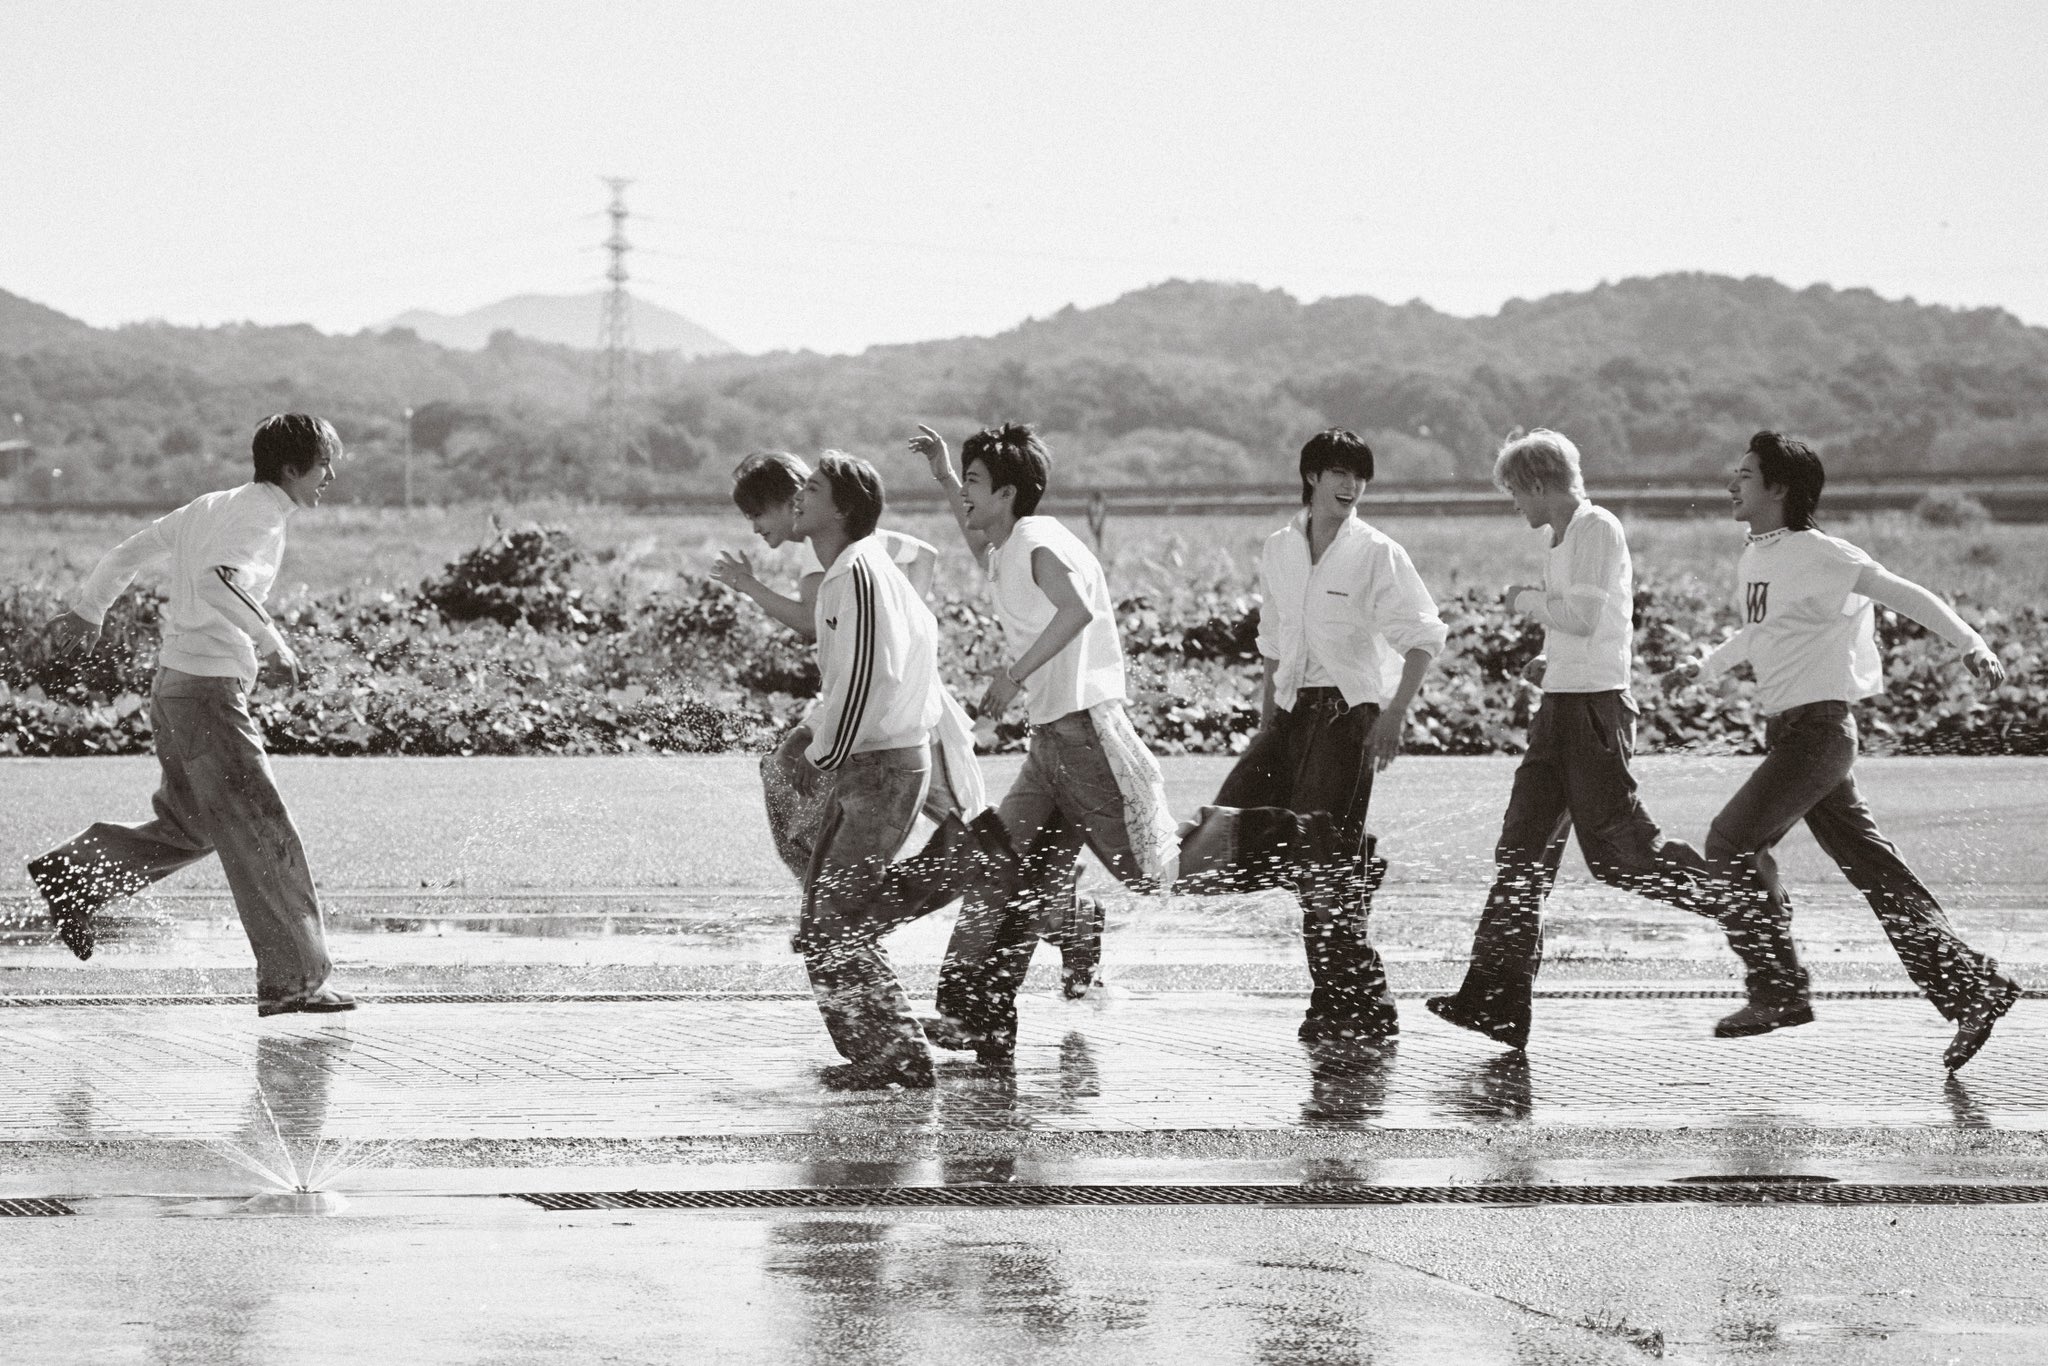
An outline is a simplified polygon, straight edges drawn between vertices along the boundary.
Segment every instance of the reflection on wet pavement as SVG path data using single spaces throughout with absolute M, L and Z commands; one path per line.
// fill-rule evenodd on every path
M 257 1082 L 282 1124 L 358 1141 L 385 1139 L 819 1135 L 837 1142 L 912 1132 L 1028 1133 L 1262 1130 L 1325 1126 L 1415 1129 L 1508 1125 L 1561 1129 L 1805 1128 L 1870 1125 L 2048 1130 L 2048 1051 L 2041 1003 L 2022 1001 L 1962 1079 L 1947 1081 L 1938 1062 L 1948 1030 L 1922 1002 L 1828 1001 L 1818 1024 L 1753 1040 L 1712 1040 L 1707 1028 L 1725 1003 L 1715 1000 L 1544 1000 L 1528 1057 L 1495 1048 L 1410 1009 L 1398 1047 L 1306 1054 L 1294 1038 L 1298 1002 L 1179 994 L 1079 1005 L 1027 997 L 1015 1067 L 990 1071 L 961 1056 L 943 1060 L 937 1090 L 847 1097 L 824 1094 L 813 1074 L 829 1057 L 809 1002 L 767 999 L 547 1004 L 375 1004 L 343 1023 L 263 1025 L 231 1006 L 73 1007 L 10 1011 L 0 1038 L 0 1070 L 17 1089 L 0 1118 L 0 1139 L 247 1137 Z

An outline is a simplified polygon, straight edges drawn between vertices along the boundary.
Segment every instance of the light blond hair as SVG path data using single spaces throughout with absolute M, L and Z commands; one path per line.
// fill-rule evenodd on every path
M 1568 491 L 1583 498 L 1585 493 L 1579 449 L 1569 438 L 1553 430 L 1539 428 L 1505 442 L 1497 455 L 1493 473 L 1494 484 L 1505 492 Z

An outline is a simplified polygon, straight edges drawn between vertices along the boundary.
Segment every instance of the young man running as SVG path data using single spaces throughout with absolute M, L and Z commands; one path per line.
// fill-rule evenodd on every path
M 712 569 L 712 578 L 754 600 L 770 617 L 813 643 L 817 640 L 813 604 L 825 571 L 810 543 L 795 532 L 796 503 L 810 472 L 801 459 L 783 451 L 750 454 L 734 471 L 733 501 L 771 551 L 794 541 L 800 549 L 799 594 L 791 598 L 764 584 L 744 552 L 723 551 Z M 823 812 L 816 788 L 806 786 L 802 755 L 814 737 L 807 721 L 794 726 L 760 763 L 769 828 L 779 855 L 800 882 L 806 876 Z M 986 807 L 985 791 L 974 755 L 971 721 L 949 693 L 942 693 L 944 710 L 933 737 L 934 773 L 924 812 L 936 824 L 951 810 L 967 820 Z M 878 529 L 872 534 L 921 596 L 929 592 L 938 554 L 927 542 L 900 532 Z
M 1540 914 L 1574 825 L 1590 872 L 1603 882 L 1718 919 L 1739 952 L 1749 955 L 1752 980 L 1767 980 L 1778 964 L 1765 943 L 1747 932 L 1744 908 L 1757 905 L 1753 892 L 1731 887 L 1710 875 L 1705 859 L 1688 844 L 1666 840 L 1640 801 L 1630 768 L 1637 708 L 1630 694 L 1634 603 L 1631 555 L 1619 520 L 1586 498 L 1578 449 L 1560 433 L 1540 428 L 1501 447 L 1493 478 L 1529 526 L 1550 532 L 1543 583 L 1508 587 L 1506 605 L 1544 626 L 1545 648 L 1524 673 L 1543 690 L 1541 707 L 1533 718 L 1496 850 L 1497 875 L 1475 934 L 1470 967 L 1458 992 L 1425 1003 L 1437 1016 L 1517 1049 L 1525 1047 L 1531 1023 L 1533 985 L 1541 963 Z
M 1298 460 L 1303 511 L 1266 541 L 1259 563 L 1262 600 L 1258 643 L 1264 666 L 1260 729 L 1219 790 L 1217 806 L 1328 813 L 1339 842 L 1339 858 L 1301 886 L 1304 943 L 1314 990 L 1299 1034 L 1305 1043 L 1386 1038 L 1398 1032 L 1396 1009 L 1382 963 L 1367 934 L 1371 895 L 1384 866 L 1375 857 L 1366 825 L 1374 777 L 1398 756 L 1407 713 L 1430 663 L 1446 643 L 1448 631 L 1404 548 L 1357 516 L 1357 503 L 1375 468 L 1369 444 L 1347 430 L 1332 427 L 1305 443 Z
M 823 687 L 810 719 L 813 736 L 800 761 L 821 793 L 824 816 L 805 880 L 805 900 L 795 947 L 803 954 L 819 1007 L 833 1042 L 848 1062 L 820 1074 L 826 1087 L 845 1090 L 932 1086 L 934 1075 L 923 1035 L 879 942 L 884 933 L 953 898 L 972 880 L 973 837 L 956 816 L 947 818 L 928 849 L 915 858 L 891 864 L 909 835 L 931 782 L 930 736 L 942 712 L 935 618 L 873 533 L 885 501 L 881 480 L 868 462 L 829 451 L 806 480 L 794 524 L 826 566 L 813 609 Z
M 1960 649 L 1971 673 L 1989 687 L 2004 681 L 2004 666 L 1978 633 L 1933 593 L 1884 569 L 1861 549 L 1819 531 L 1813 519 L 1826 480 L 1821 460 L 1805 443 L 1767 430 L 1754 435 L 1729 484 L 1733 515 L 1750 529 L 1738 566 L 1738 632 L 1698 661 L 1681 664 L 1664 677 L 1667 689 L 1718 676 L 1746 661 L 1755 671 L 1758 705 L 1766 716 L 1766 758 L 1712 823 L 1706 853 L 1717 866 L 1749 864 L 1768 891 L 1781 964 L 1776 976 L 1752 986 L 1749 1002 L 1716 1029 L 1725 1036 L 1753 1034 L 1812 1021 L 1807 974 L 1797 961 L 1789 933 L 1790 905 L 1771 851 L 1802 817 L 1823 851 L 1869 901 L 1908 974 L 1957 1031 L 1943 1058 L 1951 1072 L 1970 1061 L 2020 994 L 2020 987 L 1956 936 L 1939 904 L 1878 829 L 1853 780 L 1859 733 L 1851 705 L 1883 690 L 1883 672 L 1874 634 L 1874 603 L 1911 619 Z
M 1051 473 L 1049 454 L 1030 426 L 1011 424 L 983 429 L 962 444 L 963 472 L 955 472 L 945 440 L 927 426 L 909 443 L 944 488 L 972 557 L 989 576 L 1010 659 L 988 686 L 978 711 L 984 720 L 1000 717 L 1021 694 L 1026 700 L 1032 729 L 1026 762 L 997 813 L 1024 866 L 1018 895 L 1001 901 L 969 895 L 949 944 L 928 1036 L 939 1047 L 976 1052 L 984 1062 L 1002 1062 L 1013 1052 L 1019 991 L 1040 926 L 1074 915 L 1072 881 L 1082 847 L 1091 847 L 1111 873 L 1124 882 L 1151 886 L 1177 855 L 1177 836 L 1159 769 L 1125 714 L 1125 674 L 1114 610 L 1101 566 L 1092 552 L 1058 520 L 1036 512 Z M 1067 978 L 1091 971 L 1099 953 L 1101 923 L 1091 915 L 1088 923 L 1060 932 Z
M 286 685 L 297 682 L 297 657 L 263 608 L 283 557 L 289 516 L 318 504 L 342 447 L 332 425 L 301 413 L 266 418 L 253 438 L 254 481 L 239 487 L 204 495 L 127 539 L 104 557 L 51 628 L 63 649 L 94 646 L 107 610 L 144 566 L 168 560 L 168 593 L 151 714 L 162 779 L 154 800 L 156 819 L 138 826 L 101 822 L 27 866 L 67 946 L 81 959 L 90 958 L 95 942 L 94 916 L 99 909 L 217 851 L 256 959 L 258 1015 L 352 1010 L 354 1000 L 325 984 L 331 968 L 318 901 L 302 844 L 274 782 L 262 738 L 248 711 L 246 693 L 259 679 L 258 656 L 268 658 L 263 677 Z

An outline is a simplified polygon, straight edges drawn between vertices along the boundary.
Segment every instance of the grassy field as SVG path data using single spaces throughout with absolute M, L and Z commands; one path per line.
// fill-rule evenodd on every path
M 492 534 L 492 518 L 507 526 L 536 522 L 568 526 L 586 551 L 645 586 L 704 571 L 719 549 L 756 543 L 738 516 L 636 514 L 610 508 L 540 503 L 497 509 L 480 506 L 413 510 L 340 508 L 315 512 L 296 521 L 280 587 L 322 593 L 344 588 L 395 589 L 409 587 Z M 1900 512 L 1828 520 L 1826 528 L 1863 546 L 1887 566 L 1940 591 L 2007 608 L 2048 600 L 2048 529 L 2026 524 L 1939 529 Z M 1193 588 L 1249 589 L 1258 546 L 1290 513 L 1279 506 L 1268 516 L 1133 517 L 1111 520 L 1104 546 L 1113 590 L 1168 596 Z M 1539 569 L 1543 540 L 1511 516 L 1374 519 L 1407 547 L 1432 590 L 1443 596 L 1474 585 L 1490 589 L 1533 576 Z M 11 581 L 67 587 L 86 572 L 99 554 L 141 523 L 133 518 L 0 511 L 0 570 Z M 1641 519 L 1628 525 L 1638 573 L 1669 583 L 1693 580 L 1718 593 L 1729 582 L 1742 528 L 1732 521 Z M 889 523 L 935 542 L 944 553 L 940 585 L 968 589 L 972 572 L 949 519 L 918 515 Z

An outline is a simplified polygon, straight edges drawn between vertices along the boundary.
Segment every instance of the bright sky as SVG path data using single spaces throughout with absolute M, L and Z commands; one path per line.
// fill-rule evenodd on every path
M 1685 269 L 1818 281 L 1957 305 L 1997 304 L 2048 325 L 2048 6 L 2030 3 L 1364 3 L 781 3 L 527 3 L 6 0 L 0 108 L 0 286 L 94 322 L 296 322 L 353 331 L 415 306 L 458 312 L 514 294 L 600 288 L 603 175 L 629 175 L 634 288 L 746 349 L 856 350 L 871 344 L 986 332 L 1172 277 L 1247 280 L 1311 298 L 1361 293 L 1469 314 L 1606 279 Z

